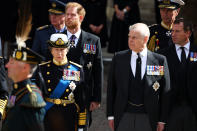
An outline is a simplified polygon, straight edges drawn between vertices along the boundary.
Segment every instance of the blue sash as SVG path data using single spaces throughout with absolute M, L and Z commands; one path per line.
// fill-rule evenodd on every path
M 61 97 L 65 91 L 69 86 L 71 80 L 65 80 L 61 79 L 56 87 L 51 94 L 49 98 L 53 99 L 57 99 Z M 47 111 L 48 110 L 54 105 L 54 103 L 48 102 L 46 102 L 45 110 Z M 78 71 L 79 71 L 79 67 L 76 66 L 71 64 L 69 69 L 67 70 Z
M 49 98 L 54 99 L 60 98 L 64 92 L 67 88 L 70 82 L 69 80 L 60 80 L 60 81 L 54 90 L 51 94 Z M 48 102 L 46 102 L 45 110 L 47 111 L 48 110 L 54 105 L 54 103 Z

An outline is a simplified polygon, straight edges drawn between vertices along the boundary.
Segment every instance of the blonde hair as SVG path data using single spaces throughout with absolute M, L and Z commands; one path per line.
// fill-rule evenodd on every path
M 84 18 L 85 16 L 86 12 L 84 8 L 81 4 L 74 2 L 69 2 L 66 4 L 65 11 L 66 12 L 68 8 L 73 7 L 77 7 L 77 12 L 78 14 L 83 16 Z

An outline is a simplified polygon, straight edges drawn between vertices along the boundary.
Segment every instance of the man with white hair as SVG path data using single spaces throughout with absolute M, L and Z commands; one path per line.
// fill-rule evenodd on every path
M 159 4 L 158 6 L 160 9 L 161 20 L 162 20 L 160 24 L 154 24 L 149 27 L 150 29 L 150 39 L 148 43 L 148 48 L 150 51 L 157 52 L 160 50 L 170 46 L 171 43 L 172 45 L 171 36 L 171 32 L 172 26 L 175 20 L 175 19 L 178 15 L 180 11 L 181 6 L 185 5 L 185 3 L 181 0 L 158 0 Z
M 119 131 L 157 131 L 163 131 L 166 122 L 168 111 L 169 95 L 170 85 L 169 72 L 166 59 L 164 56 L 154 53 L 149 51 L 146 46 L 149 38 L 150 33 L 149 29 L 146 24 L 140 23 L 132 25 L 129 29 L 129 33 L 128 44 L 130 49 L 116 53 L 113 58 L 111 68 L 109 73 L 107 95 L 107 116 L 109 121 L 109 125 L 112 130 Z

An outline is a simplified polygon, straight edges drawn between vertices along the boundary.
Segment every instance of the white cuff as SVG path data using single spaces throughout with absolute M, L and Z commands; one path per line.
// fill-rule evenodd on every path
M 83 128 L 79 128 L 78 131 L 83 131 Z
M 114 116 L 110 116 L 109 115 L 108 120 L 114 120 Z

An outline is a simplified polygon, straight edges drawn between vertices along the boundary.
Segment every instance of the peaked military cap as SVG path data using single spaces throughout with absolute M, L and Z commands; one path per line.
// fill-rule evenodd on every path
M 52 34 L 49 41 L 48 40 L 49 46 L 57 48 L 65 48 L 69 47 L 70 44 L 69 43 L 67 35 L 59 33 L 54 33 L 56 34 Z
M 50 7 L 48 11 L 49 11 L 49 13 L 60 15 L 65 13 L 65 9 L 66 3 L 64 1 L 56 0 L 50 0 Z
M 185 5 L 184 1 L 180 0 L 158 0 L 159 2 L 159 3 L 158 7 L 161 8 L 175 9 L 181 8 L 179 7 Z
M 12 46 L 12 50 L 13 50 L 11 57 L 15 59 L 16 60 L 31 64 L 38 64 L 43 62 L 44 61 L 44 57 L 40 55 L 32 50 L 26 47 L 17 45 L 18 44 L 16 44 Z

